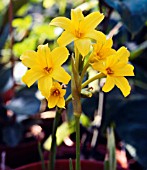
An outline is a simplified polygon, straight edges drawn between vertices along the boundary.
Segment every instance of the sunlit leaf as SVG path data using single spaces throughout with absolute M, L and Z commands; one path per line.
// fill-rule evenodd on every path
M 17 12 L 17 14 L 16 12 L 17 16 L 22 16 L 26 14 L 29 7 L 29 3 L 27 3 L 21 7 Z
M 52 7 L 56 2 L 56 0 L 52 0 L 48 1 L 49 0 L 43 0 L 43 7 L 48 8 Z
M 39 25 L 34 27 L 33 32 L 35 34 L 39 36 L 40 39 L 41 37 L 45 39 L 53 40 L 57 38 L 61 32 L 63 30 L 55 27 L 51 27 L 47 24 L 42 24 L 44 25 Z
M 74 128 L 75 123 L 73 120 L 72 122 L 68 123 L 70 122 L 65 122 L 60 125 L 57 129 L 56 138 L 57 136 L 57 146 L 59 146 L 64 140 L 64 139 L 74 132 L 75 132 L 75 126 Z M 51 142 L 52 140 L 50 135 L 49 138 L 45 141 L 44 146 L 44 147 L 46 150 L 50 150 L 51 146 Z
M 13 20 L 12 25 L 12 26 L 17 28 L 18 31 L 25 30 L 29 29 L 29 28 L 31 25 L 32 21 L 32 17 L 29 15 L 28 15 L 24 18 L 17 18 Z
M 90 121 L 89 117 L 84 114 L 81 114 L 80 121 L 83 126 L 88 127 L 89 127 L 91 122 Z
M 20 57 L 21 54 L 27 50 L 35 50 L 36 47 L 37 37 L 33 36 L 31 37 L 30 37 L 21 42 L 14 44 L 13 49 L 15 56 Z

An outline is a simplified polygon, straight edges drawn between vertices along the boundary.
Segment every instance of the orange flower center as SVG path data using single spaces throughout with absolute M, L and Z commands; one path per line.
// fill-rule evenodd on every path
M 50 68 L 46 67 L 44 69 L 47 73 L 51 73 L 53 70 L 53 68 L 51 66 Z
M 79 31 L 80 30 L 75 30 L 75 34 L 77 38 L 82 38 L 84 34 Z
M 114 74 L 114 71 L 110 69 L 112 68 L 108 67 L 106 70 L 108 75 L 110 75 Z
M 97 52 L 96 55 L 99 60 L 103 60 L 105 57 L 103 53 L 101 52 Z
M 58 89 L 54 89 L 52 93 L 53 97 L 54 95 L 55 97 L 60 95 L 60 91 Z

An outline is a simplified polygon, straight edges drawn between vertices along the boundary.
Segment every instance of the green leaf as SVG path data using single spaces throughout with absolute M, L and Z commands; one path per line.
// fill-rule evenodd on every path
M 6 12 L 8 5 L 9 1 L 0 1 L 0 27 L 1 27 L 3 19 L 4 19 L 4 16 Z
M 2 139 L 4 143 L 10 147 L 14 147 L 18 145 L 18 143 L 22 140 L 23 136 L 23 129 L 22 124 L 18 123 L 12 123 L 14 124 L 10 124 L 2 129 Z
M 43 7 L 46 8 L 51 8 L 55 3 L 56 5 L 56 1 L 54 0 L 49 0 L 51 1 L 47 0 L 43 0 Z
M 73 170 L 73 168 L 72 159 L 70 157 L 69 162 L 69 169 L 72 170 Z
M 147 40 L 145 41 L 136 47 L 138 48 L 136 49 L 132 51 L 131 50 L 130 60 L 136 59 L 135 58 L 140 56 L 147 47 Z
M 46 38 L 50 40 L 54 40 L 55 39 L 60 35 L 61 31 L 61 29 L 56 27 L 49 26 L 48 24 L 42 24 L 44 25 L 39 25 L 35 26 L 33 30 L 33 34 L 37 34 L 35 35 L 39 36 L 39 39 L 41 37 L 46 39 Z
M 107 146 L 109 154 L 108 158 L 109 162 L 109 170 L 116 170 L 116 159 L 115 150 L 116 150 L 115 147 L 116 149 L 115 144 L 115 139 L 114 134 L 113 127 L 111 127 L 107 129 Z
M 24 18 L 18 18 L 13 20 L 12 25 L 12 26 L 17 28 L 17 31 L 26 30 L 30 28 L 32 21 L 32 17 L 29 15 L 28 15 Z
M 57 141 L 57 146 L 59 146 L 64 140 L 64 139 L 74 132 L 75 132 L 75 121 L 71 121 L 69 124 L 69 122 L 65 122 L 60 125 L 57 129 L 56 135 Z M 52 139 L 51 134 L 48 139 L 45 141 L 44 145 L 43 145 L 46 150 L 50 150 L 51 146 Z
M 89 127 L 91 122 L 90 121 L 89 117 L 84 114 L 81 114 L 80 121 L 83 126 L 88 127 Z
M 112 0 L 104 0 L 108 5 L 116 10 L 120 15 L 123 22 L 131 33 L 133 34 L 137 34 L 143 27 L 144 26 L 147 19 L 147 1 L 145 0 Z
M 27 50 L 35 50 L 36 47 L 37 37 L 33 36 L 30 37 L 21 42 L 14 44 L 13 49 L 15 56 L 20 57 L 20 55 L 23 55 L 21 54 Z
M 43 7 L 46 8 L 50 8 L 54 5 L 58 4 L 59 8 L 59 14 L 62 15 L 65 13 L 66 5 L 66 0 L 61 0 L 63 1 L 59 0 L 44 0 L 43 3 Z
M 109 160 L 105 160 L 104 163 L 104 170 L 109 170 Z
M 22 6 L 27 4 L 29 0 L 20 0 L 22 1 L 18 0 L 12 0 L 13 6 L 13 16 L 14 14 L 14 17 L 17 12 Z M 7 10 L 3 18 L 3 24 L 2 22 L 3 29 L 6 24 L 7 24 L 8 20 L 9 16 L 8 18 L 9 14 L 9 10 L 7 7 Z

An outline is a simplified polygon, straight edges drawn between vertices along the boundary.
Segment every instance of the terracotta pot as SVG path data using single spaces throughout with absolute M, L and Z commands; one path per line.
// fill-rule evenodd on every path
M 102 162 L 94 161 L 82 160 L 81 163 L 81 170 L 103 170 L 103 164 Z M 57 160 L 55 166 L 55 170 L 69 170 L 69 160 L 65 159 L 61 160 Z M 34 163 L 20 167 L 15 169 L 16 170 L 42 170 L 41 168 L 41 164 L 39 161 L 38 163 Z M 75 170 L 75 161 L 73 161 L 73 166 Z M 47 165 L 47 162 L 46 163 Z

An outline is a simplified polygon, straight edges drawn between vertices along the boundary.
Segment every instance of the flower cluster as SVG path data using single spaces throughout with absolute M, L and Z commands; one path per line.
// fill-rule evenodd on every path
M 46 98 L 48 101 L 48 107 L 51 108 L 55 107 L 56 105 L 62 109 L 65 105 L 65 99 L 64 101 L 65 90 L 61 88 L 60 84 L 58 83 L 62 83 L 66 84 L 70 81 L 70 76 L 61 66 L 68 58 L 69 53 L 68 52 L 67 48 L 63 47 L 58 47 L 51 51 L 47 44 L 45 45 L 40 45 L 38 46 L 38 50 L 37 52 L 31 51 L 27 51 L 19 58 L 21 59 L 23 64 L 30 68 L 22 78 L 23 82 L 27 84 L 29 88 L 34 82 L 38 81 L 38 87 L 39 89 Z
M 68 84 L 71 78 L 71 76 L 63 69 L 62 64 L 68 59 L 69 53 L 66 47 L 69 43 L 74 42 L 75 53 L 74 58 L 72 62 L 73 67 L 72 71 L 73 77 L 72 75 L 73 94 L 74 96 L 74 90 L 80 93 L 83 87 L 84 87 L 89 83 L 97 78 L 106 77 L 106 81 L 102 89 L 104 92 L 108 92 L 113 89 L 115 85 L 121 90 L 124 96 L 129 95 L 131 89 L 129 84 L 125 76 L 135 76 L 133 71 L 134 67 L 128 62 L 129 58 L 129 51 L 124 47 L 122 47 L 116 51 L 112 48 L 113 44 L 112 38 L 107 39 L 106 35 L 104 35 L 101 31 L 97 31 L 96 28 L 101 21 L 103 20 L 104 16 L 99 12 L 94 12 L 90 14 L 85 17 L 80 9 L 71 9 L 71 19 L 64 17 L 57 17 L 50 22 L 50 25 L 57 26 L 63 28 L 64 30 L 60 37 L 59 37 L 57 41 L 60 46 L 51 51 L 47 44 L 45 45 L 39 45 L 37 52 L 33 51 L 26 51 L 20 58 L 25 66 L 26 65 L 29 69 L 23 77 L 22 80 L 30 87 L 34 82 L 38 81 L 38 88 L 48 101 L 48 107 L 51 108 L 57 106 L 60 108 L 65 108 L 65 102 L 64 97 L 66 90 L 62 88 L 62 84 Z M 91 67 L 97 71 L 100 76 L 96 76 L 90 80 L 85 82 L 85 84 L 82 84 L 84 75 L 88 67 Z M 87 63 L 82 67 L 79 63 L 79 55 L 77 55 L 77 51 L 82 57 L 82 61 L 86 59 Z M 83 69 L 82 73 L 78 72 Z M 78 93 L 79 99 L 80 97 Z

